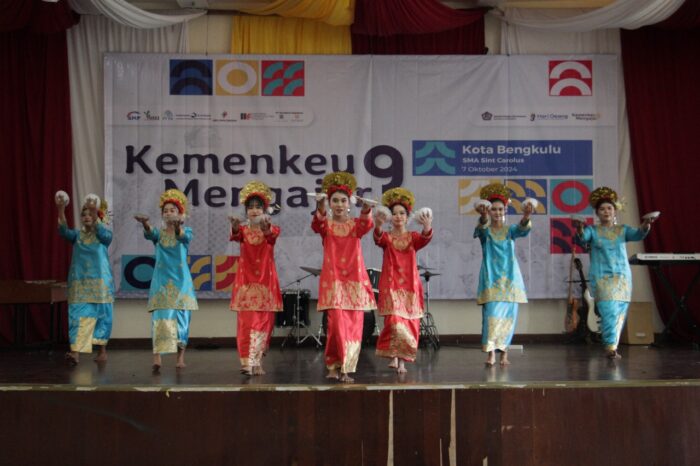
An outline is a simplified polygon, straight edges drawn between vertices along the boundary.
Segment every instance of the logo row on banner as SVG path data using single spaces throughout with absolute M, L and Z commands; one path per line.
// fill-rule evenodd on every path
M 169 64 L 169 87 L 171 95 L 211 95 L 234 96 L 305 96 L 305 62 L 301 60 L 252 60 L 230 59 L 170 59 Z M 593 96 L 593 60 L 549 60 L 548 65 L 548 96 Z
M 516 179 L 480 178 L 478 179 L 462 179 L 458 180 L 460 215 L 478 215 L 473 207 L 474 202 L 479 199 L 480 188 L 490 183 L 502 183 L 510 189 L 511 195 L 511 203 L 508 207 L 507 214 L 514 215 L 522 213 L 522 201 L 527 198 L 535 198 L 540 202 L 534 213 L 536 215 L 577 215 L 592 216 L 594 213 L 588 202 L 589 196 L 593 188 L 593 178 L 561 179 Z
M 304 61 L 298 60 L 249 60 L 227 59 L 170 59 L 169 64 L 169 85 L 170 95 L 206 95 L 229 96 L 271 96 L 299 97 L 305 95 Z

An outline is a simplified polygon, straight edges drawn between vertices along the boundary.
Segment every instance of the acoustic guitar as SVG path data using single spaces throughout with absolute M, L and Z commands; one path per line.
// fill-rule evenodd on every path
M 579 275 L 582 294 L 584 300 L 587 313 L 587 326 L 591 333 L 600 333 L 599 324 L 599 316 L 595 308 L 595 303 L 587 285 L 588 281 L 584 276 L 582 264 L 579 258 L 575 258 L 574 263 Z

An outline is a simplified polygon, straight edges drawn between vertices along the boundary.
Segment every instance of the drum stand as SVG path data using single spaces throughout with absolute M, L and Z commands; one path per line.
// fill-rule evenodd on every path
M 433 317 L 430 311 L 430 279 L 432 276 L 441 275 L 438 273 L 433 273 L 427 268 L 421 275 L 425 278 L 426 284 L 426 296 L 425 303 L 426 311 L 420 322 L 420 341 L 428 346 L 432 346 L 437 351 L 440 347 L 439 336 L 438 331 L 435 325 Z
M 322 345 L 320 339 L 315 335 L 309 332 L 308 326 L 301 320 L 300 315 L 301 305 L 300 301 L 301 297 L 301 289 L 300 285 L 301 281 L 315 274 L 314 273 L 310 273 L 292 282 L 296 284 L 296 296 L 293 317 L 293 324 L 281 345 L 282 350 L 290 338 L 296 342 L 296 346 L 300 345 L 309 338 L 315 339 L 317 347 Z M 304 334 L 302 338 L 302 328 L 304 330 Z M 283 288 L 285 288 L 292 284 L 290 283 Z

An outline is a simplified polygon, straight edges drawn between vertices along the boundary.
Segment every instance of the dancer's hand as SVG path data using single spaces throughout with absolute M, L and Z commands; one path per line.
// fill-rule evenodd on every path
M 134 217 L 135 220 L 145 226 L 147 223 L 149 219 L 149 217 L 143 214 L 135 214 Z
M 232 231 L 235 233 L 237 233 L 240 227 L 241 222 L 240 218 L 234 215 L 230 215 L 228 218 L 231 225 Z
M 260 227 L 262 231 L 264 234 L 268 234 L 271 230 L 271 220 L 269 216 L 270 215 L 263 215 L 260 221 Z

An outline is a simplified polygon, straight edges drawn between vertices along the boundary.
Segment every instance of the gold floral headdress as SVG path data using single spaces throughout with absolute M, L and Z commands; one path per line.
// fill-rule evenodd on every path
M 617 192 L 608 187 L 603 186 L 593 190 L 589 196 L 589 202 L 592 208 L 596 209 L 604 202 L 608 202 L 612 204 L 617 210 L 620 210 L 622 206 L 618 198 Z
M 397 204 L 401 205 L 407 210 L 407 214 L 412 212 L 415 202 L 414 194 L 406 188 L 397 187 L 387 190 L 382 197 L 382 204 L 390 209 Z
M 108 209 L 108 202 L 104 199 L 102 199 L 100 205 L 99 209 L 97 210 L 97 214 L 98 218 L 102 223 L 106 224 L 110 224 L 111 213 Z
M 267 185 L 260 181 L 254 180 L 245 184 L 239 194 L 239 201 L 243 206 L 252 197 L 256 197 L 260 198 L 264 205 L 265 210 L 269 207 L 272 200 L 273 193 Z
M 186 215 L 187 211 L 187 198 L 184 193 L 179 190 L 175 189 L 169 189 L 161 194 L 159 202 L 159 207 L 162 211 L 164 205 L 167 203 L 171 203 L 175 205 L 181 215 Z
M 334 192 L 341 191 L 351 197 L 353 196 L 357 187 L 357 182 L 354 176 L 347 172 L 333 172 L 328 174 L 323 178 L 322 185 L 322 189 L 330 200 L 330 198 Z
M 480 198 L 492 202 L 495 200 L 499 200 L 505 204 L 503 205 L 508 205 L 510 201 L 510 189 L 506 186 L 502 184 L 498 183 L 492 183 L 488 185 L 481 188 L 480 193 Z

